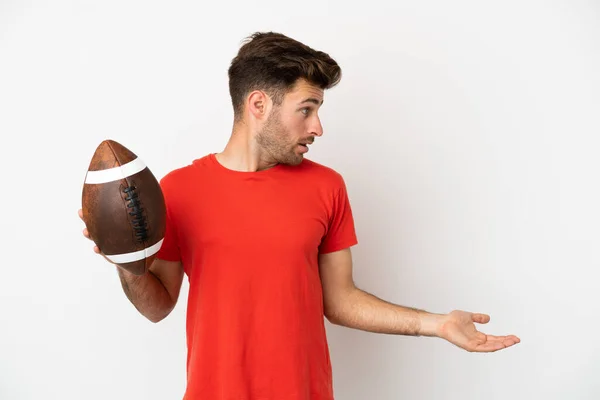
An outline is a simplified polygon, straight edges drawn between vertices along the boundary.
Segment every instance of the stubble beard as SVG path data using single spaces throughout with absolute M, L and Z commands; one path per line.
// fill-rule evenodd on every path
M 279 119 L 279 113 L 275 111 L 269 117 L 263 128 L 257 136 L 257 143 L 278 163 L 295 166 L 301 163 L 303 159 L 302 155 L 295 152 L 296 145 L 286 140 L 289 136 L 288 132 L 280 122 Z

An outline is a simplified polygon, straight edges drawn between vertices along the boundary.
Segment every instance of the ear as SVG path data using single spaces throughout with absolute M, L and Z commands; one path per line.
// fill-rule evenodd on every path
M 260 90 L 255 90 L 248 95 L 247 102 L 247 110 L 255 119 L 260 120 L 265 119 L 268 115 L 271 105 L 271 100 L 268 95 L 264 92 Z

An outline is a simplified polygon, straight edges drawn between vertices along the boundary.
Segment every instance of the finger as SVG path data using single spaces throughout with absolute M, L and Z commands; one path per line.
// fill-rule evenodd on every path
M 78 212 L 79 217 L 83 220 L 83 214 L 82 209 L 79 209 Z
M 504 348 L 512 346 L 520 342 L 520 340 L 514 336 L 507 336 L 501 337 L 488 335 L 488 339 L 485 344 L 489 344 L 500 345 Z
M 506 339 L 506 336 L 505 336 L 487 335 L 487 340 L 490 340 L 501 341 Z
M 94 246 L 94 252 L 98 254 L 101 254 L 100 249 L 99 250 L 98 246 Z
M 520 338 L 514 335 L 509 335 L 508 334 L 507 339 L 511 339 L 512 340 L 516 342 L 514 343 L 520 343 Z
M 504 341 L 509 340 L 513 342 L 518 343 L 520 342 L 520 339 L 517 337 L 513 335 L 502 336 L 488 335 L 487 336 L 487 340 Z
M 520 342 L 520 340 L 516 337 L 511 335 L 506 337 L 502 340 L 502 343 L 507 347 L 514 345 Z
M 83 235 L 87 238 L 89 239 L 90 238 L 88 229 L 86 228 L 84 228 L 83 231 Z
M 490 316 L 486 314 L 477 313 L 473 313 L 475 314 L 472 314 L 472 318 L 473 322 L 479 323 L 482 324 L 488 323 L 490 320 Z
M 488 342 L 481 344 L 477 345 L 474 350 L 476 352 L 494 352 L 503 349 L 507 347 L 502 342 L 492 341 L 488 341 Z

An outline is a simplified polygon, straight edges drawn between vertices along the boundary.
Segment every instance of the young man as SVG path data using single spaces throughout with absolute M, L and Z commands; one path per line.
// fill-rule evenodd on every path
M 332 323 L 373 332 L 406 335 L 438 336 L 468 351 L 490 352 L 511 346 L 520 341 L 514 336 L 495 337 L 478 332 L 473 324 L 489 322 L 487 315 L 456 311 L 446 315 L 433 314 L 388 303 L 357 288 L 353 282 L 351 248 L 357 242 L 351 208 L 342 176 L 334 170 L 304 158 L 309 146 L 324 133 L 317 113 L 323 103 L 324 91 L 336 85 L 341 77 L 340 66 L 328 55 L 278 33 L 256 33 L 242 46 L 229 68 L 230 90 L 235 115 L 232 136 L 222 153 L 211 153 L 167 174 L 161 181 L 167 205 L 167 230 L 163 245 L 148 274 L 136 277 L 117 267 L 125 293 L 138 310 L 151 321 L 158 322 L 167 316 L 176 305 L 184 273 L 190 283 L 187 314 L 187 387 L 184 399 L 310 400 L 333 400 L 332 374 L 323 315 Z

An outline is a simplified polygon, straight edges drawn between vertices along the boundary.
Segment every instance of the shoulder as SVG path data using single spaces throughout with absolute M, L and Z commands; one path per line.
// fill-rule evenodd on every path
M 311 178 L 318 182 L 326 185 L 331 188 L 341 188 L 345 187 L 345 183 L 342 174 L 333 168 L 309 159 L 304 159 L 301 165 L 301 169 L 306 173 L 311 175 Z
M 194 160 L 188 164 L 171 170 L 163 176 L 160 180 L 160 184 L 163 190 L 168 190 L 168 189 L 186 184 L 206 164 L 209 156 L 206 155 L 202 157 Z

